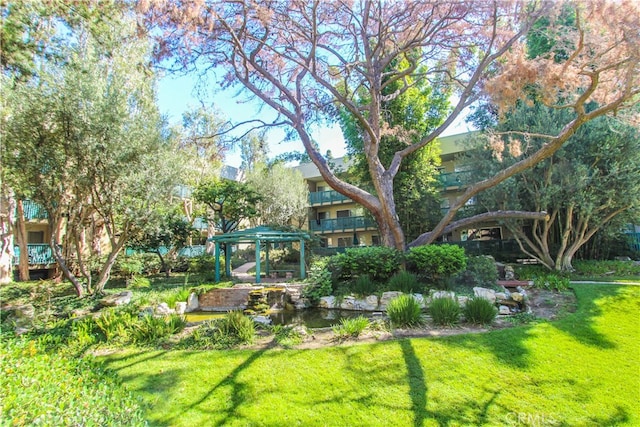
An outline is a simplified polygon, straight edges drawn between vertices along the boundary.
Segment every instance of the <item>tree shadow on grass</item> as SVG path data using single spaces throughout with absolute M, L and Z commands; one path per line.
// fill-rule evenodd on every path
M 410 391 L 409 391 L 412 404 L 411 408 L 414 414 L 414 426 L 422 426 L 427 414 L 426 410 L 427 402 L 427 391 L 426 380 L 422 366 L 419 359 L 416 354 L 410 340 L 404 339 L 399 341 L 403 356 L 407 369 L 407 378 L 409 385 Z

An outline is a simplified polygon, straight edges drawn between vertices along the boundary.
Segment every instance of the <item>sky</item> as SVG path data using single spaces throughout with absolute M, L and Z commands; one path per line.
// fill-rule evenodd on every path
M 170 75 L 161 78 L 158 83 L 158 101 L 160 110 L 167 118 L 172 125 L 180 123 L 183 112 L 199 107 L 201 102 L 198 98 L 196 87 L 196 78 L 191 76 L 174 76 Z M 205 101 L 209 103 L 208 107 L 214 106 L 228 120 L 235 122 L 252 119 L 259 117 L 275 117 L 268 106 L 261 109 L 258 103 L 243 103 L 240 97 L 234 97 L 235 91 L 227 91 L 208 96 Z M 331 149 L 332 157 L 340 157 L 346 155 L 346 148 L 340 126 L 336 124 L 330 127 L 319 128 L 311 135 L 318 141 L 322 154 Z M 284 129 L 273 129 L 268 133 L 269 157 L 274 157 L 279 154 L 292 151 L 304 151 L 302 143 L 298 141 L 284 141 Z M 472 130 L 464 121 L 466 114 L 462 114 L 450 128 L 446 130 L 443 136 L 461 133 Z M 236 167 L 241 165 L 240 151 L 236 150 L 228 153 L 225 160 L 225 164 Z

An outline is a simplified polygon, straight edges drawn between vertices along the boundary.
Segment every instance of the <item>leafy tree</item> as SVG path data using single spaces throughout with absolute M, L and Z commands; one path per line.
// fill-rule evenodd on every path
M 77 294 L 102 292 L 117 256 L 136 229 L 144 224 L 152 207 L 168 197 L 175 184 L 175 177 L 167 144 L 162 141 L 162 122 L 154 102 L 153 76 L 145 67 L 146 46 L 131 37 L 129 42 L 109 49 L 108 56 L 99 42 L 85 33 L 80 44 L 72 44 L 73 37 L 68 38 L 69 44 L 61 53 L 65 58 L 64 64 L 42 62 L 38 77 L 21 84 L 3 86 L 10 109 L 3 117 L 3 136 L 7 145 L 2 159 L 9 185 L 43 206 L 49 214 L 50 244 L 57 262 L 67 278 L 74 284 Z M 122 20 L 119 26 L 111 28 L 117 39 L 123 39 L 132 32 L 131 22 Z
M 216 224 L 217 228 L 224 233 L 229 233 L 235 231 L 243 220 L 248 220 L 256 217 L 258 212 L 256 207 L 261 198 L 257 191 L 250 184 L 224 179 L 217 179 L 201 183 L 193 192 L 194 198 L 208 207 L 209 211 L 207 218 L 210 224 Z
M 247 175 L 247 183 L 251 185 L 261 197 L 256 206 L 261 223 L 277 225 L 290 225 L 300 228 L 306 223 L 308 216 L 307 212 L 308 202 L 308 188 L 300 172 L 291 168 L 286 167 L 282 162 L 276 162 L 270 166 L 259 164 Z
M 131 241 L 131 248 L 138 249 L 157 254 L 160 260 L 162 269 L 168 278 L 170 276 L 173 262 L 176 258 L 178 251 L 185 246 L 191 237 L 193 237 L 195 230 L 189 222 L 184 217 L 184 216 L 176 211 L 164 211 L 160 210 L 144 227 Z M 167 248 L 168 252 L 163 255 L 161 248 Z
M 487 191 L 479 201 L 488 209 L 520 209 L 544 211 L 550 216 L 548 221 L 535 220 L 530 228 L 516 221 L 506 221 L 505 224 L 515 236 L 522 250 L 530 256 L 537 259 L 550 269 L 561 270 L 573 270 L 572 260 L 577 251 L 596 233 L 617 217 L 640 211 L 640 134 L 636 128 L 622 124 L 618 120 L 604 117 L 589 122 L 576 131 L 567 144 L 550 158 L 539 163 L 532 169 L 514 177 Z M 508 133 L 514 129 L 527 128 L 533 133 L 553 130 L 566 120 L 567 112 L 547 108 L 540 104 L 529 106 L 523 104 L 495 128 L 505 137 L 486 144 L 471 157 L 470 161 L 483 176 L 489 176 L 517 161 L 529 152 L 538 150 L 546 141 L 541 138 L 526 138 Z
M 602 115 L 624 112 L 637 103 L 640 87 L 638 80 L 640 5 L 632 0 L 595 2 L 492 2 L 480 1 L 452 2 L 430 1 L 394 2 L 303 2 L 294 0 L 266 4 L 261 1 L 198 3 L 184 9 L 179 2 L 140 2 L 140 8 L 158 41 L 157 60 L 176 59 L 176 66 L 186 70 L 213 65 L 224 71 L 223 87 L 239 85 L 278 113 L 276 119 L 267 125 L 284 125 L 297 135 L 328 185 L 368 209 L 377 222 L 383 244 L 405 250 L 407 242 L 397 214 L 393 183 L 405 158 L 435 141 L 466 107 L 487 96 L 505 113 L 524 95 L 533 93 L 549 105 L 575 112 L 540 149 L 494 175 L 466 188 L 431 232 L 424 233 L 407 246 L 427 244 L 443 234 L 472 222 L 508 217 L 545 218 L 542 212 L 491 212 L 451 223 L 458 210 L 471 198 L 553 155 L 583 124 Z M 393 130 L 384 114 L 383 103 L 409 90 L 408 76 L 415 82 L 437 80 L 451 90 L 456 100 L 443 122 L 416 142 L 408 141 L 406 146 L 395 152 L 387 167 L 380 159 L 382 137 Z M 374 190 L 369 191 L 340 179 L 331 169 L 326 158 L 317 149 L 310 134 L 315 124 L 334 119 L 342 107 L 352 114 L 363 132 L 363 147 Z M 555 39 L 554 52 L 566 53 L 566 60 L 553 54 L 530 58 L 527 53 L 525 36 L 541 17 L 549 18 L 548 33 Z M 566 5 L 576 12 L 575 28 L 556 32 L 558 12 Z M 399 90 L 385 95 L 384 89 L 398 82 Z M 588 110 L 587 106 L 596 101 L 598 108 Z

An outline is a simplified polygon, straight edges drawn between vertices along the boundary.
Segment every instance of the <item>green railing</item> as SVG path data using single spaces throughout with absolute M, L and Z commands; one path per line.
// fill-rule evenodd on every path
M 29 221 L 37 219 L 39 220 L 48 218 L 48 214 L 46 210 L 42 206 L 37 203 L 30 200 L 23 200 L 22 203 L 23 203 L 24 217 L 26 221 Z
M 187 257 L 196 257 L 205 254 L 206 246 L 204 245 L 193 245 L 191 246 L 186 246 L 178 250 L 178 256 Z M 124 255 L 129 256 L 133 255 L 137 253 L 144 253 L 144 251 L 127 248 Z M 169 248 L 162 246 L 159 249 L 161 255 L 165 255 L 169 252 Z
M 375 222 L 370 218 L 362 216 L 356 216 L 354 217 L 349 217 L 329 219 L 324 219 L 317 221 L 310 221 L 309 227 L 311 231 L 324 232 L 329 232 L 346 231 L 365 228 L 375 228 L 376 226 Z
M 47 244 L 28 244 L 27 248 L 29 260 L 29 265 L 42 265 L 53 264 L 56 262 L 52 252 L 51 247 Z M 14 246 L 14 255 L 13 264 L 18 266 L 20 255 L 20 249 L 18 246 Z
M 314 192 L 309 193 L 309 201 L 310 205 L 317 205 L 330 204 L 342 202 L 346 201 L 350 201 L 350 198 L 332 190 L 328 191 Z
M 468 185 L 472 180 L 472 175 L 474 171 L 461 171 L 459 172 L 445 173 L 441 173 L 438 178 L 442 186 L 447 187 L 456 187 Z

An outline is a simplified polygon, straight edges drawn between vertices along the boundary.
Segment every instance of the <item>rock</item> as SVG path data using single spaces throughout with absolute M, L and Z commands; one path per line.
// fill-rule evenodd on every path
M 455 293 L 451 291 L 432 291 L 431 295 L 431 299 L 445 298 L 456 299 Z
M 509 307 L 504 305 L 500 305 L 499 308 L 499 314 L 502 315 L 506 315 L 510 314 L 510 309 Z
M 253 317 L 253 321 L 256 323 L 264 325 L 271 325 L 272 321 L 271 320 L 269 317 L 265 316 L 258 315 Z
M 107 307 L 112 307 L 127 304 L 131 301 L 133 294 L 131 291 L 125 291 L 115 294 L 109 295 L 105 297 L 100 300 L 100 304 Z
M 195 311 L 199 309 L 199 300 L 198 295 L 194 292 L 192 292 L 189 296 L 187 300 L 187 304 L 186 307 L 185 312 L 190 312 Z
M 184 314 L 186 311 L 187 306 L 187 302 L 176 302 L 175 310 L 176 314 Z
M 145 307 L 144 310 L 143 308 L 139 314 L 140 319 L 141 318 L 145 316 L 152 316 L 155 314 L 153 308 L 151 307 Z
M 505 280 L 515 280 L 515 274 L 514 269 L 512 266 L 508 265 L 506 265 L 504 269 L 504 274 Z
M 379 306 L 380 310 L 386 310 L 386 308 L 389 302 L 394 299 L 403 294 L 402 292 L 396 291 L 391 291 L 387 292 L 384 292 L 381 297 Z
M 495 294 L 497 302 L 504 301 L 510 299 L 510 294 L 503 292 L 496 292 Z
M 460 307 L 464 307 L 469 299 L 469 297 L 465 296 L 458 296 L 457 299 L 458 303 Z
M 175 310 L 169 308 L 168 304 L 166 302 L 162 302 L 156 307 L 155 312 L 156 314 L 161 315 L 163 316 L 168 315 L 175 313 Z
M 495 291 L 490 289 L 479 287 L 474 287 L 473 289 L 475 297 L 480 297 L 488 300 L 492 303 L 495 303 L 496 299 L 496 295 Z
M 335 308 L 336 304 L 336 298 L 333 296 L 326 296 L 320 298 L 319 305 L 320 308 Z
M 511 292 L 511 297 L 514 301 L 519 302 L 523 302 L 524 300 L 524 296 L 522 293 L 518 292 L 513 292 L 512 294 Z
M 356 305 L 356 299 L 354 296 L 350 295 L 349 296 L 345 296 L 340 303 L 339 308 L 346 310 L 357 310 Z
M 626 256 L 619 256 L 615 257 L 615 260 L 620 261 L 632 261 L 632 259 L 630 257 Z
M 301 325 L 297 325 L 292 328 L 292 332 L 299 334 L 301 337 L 305 337 L 310 336 L 306 327 Z
M 420 307 L 424 309 L 426 306 L 426 300 L 423 295 L 419 293 L 412 294 L 412 296 L 416 301 L 417 301 L 420 306 Z

